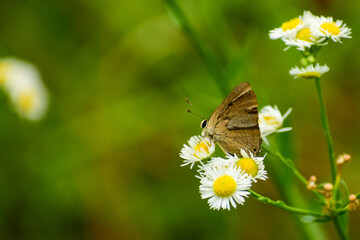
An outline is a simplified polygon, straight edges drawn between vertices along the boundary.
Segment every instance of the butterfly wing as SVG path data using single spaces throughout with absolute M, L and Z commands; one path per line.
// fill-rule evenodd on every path
M 235 153 L 240 155 L 240 150 L 243 149 L 251 152 L 256 155 L 259 153 L 260 147 L 262 141 L 260 137 L 260 131 L 258 123 L 258 107 L 256 95 L 247 81 L 238 85 L 223 101 L 216 109 L 209 119 L 208 125 L 205 131 L 225 152 L 233 154 Z

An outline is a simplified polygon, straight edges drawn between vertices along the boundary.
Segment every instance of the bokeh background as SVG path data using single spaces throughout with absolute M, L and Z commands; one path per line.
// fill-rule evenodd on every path
M 204 116 L 209 116 L 223 97 L 206 65 L 189 39 L 170 17 L 164 2 L 144 0 L 129 1 L 93 0 L 0 0 L 0 57 L 13 56 L 27 60 L 38 67 L 51 96 L 51 104 L 47 115 L 40 123 L 30 123 L 21 119 L 13 112 L 5 95 L 0 92 L 0 239 L 286 239 L 307 239 L 306 231 L 321 231 L 314 224 L 304 227 L 297 217 L 251 198 L 245 204 L 232 211 L 212 211 L 198 193 L 199 181 L 187 167 L 180 168 L 179 150 L 190 137 L 200 133 L 199 123 L 201 119 L 186 112 L 187 105 L 183 98 L 188 97 Z M 360 14 L 360 1 L 310 0 L 306 1 L 180 0 L 180 5 L 196 31 L 216 57 L 230 79 L 226 87 L 230 90 L 242 81 L 249 81 L 258 96 L 259 105 L 278 105 L 282 112 L 293 106 L 293 111 L 286 123 L 294 131 L 277 136 L 285 155 L 294 158 L 305 176 L 316 175 L 320 182 L 331 181 L 325 137 L 322 131 L 314 82 L 292 78 L 288 73 L 290 68 L 299 64 L 301 54 L 293 48 L 285 52 L 282 41 L 270 41 L 268 31 L 309 9 L 316 15 L 332 16 L 345 21 L 353 30 L 352 39 L 344 39 L 343 44 L 330 43 L 318 55 L 319 62 L 329 64 L 331 71 L 324 76 L 323 87 L 336 153 L 351 153 L 353 159 L 351 165 L 345 167 L 343 175 L 352 193 L 360 192 L 359 176 L 360 68 Z M 301 185 L 294 181 L 278 160 L 269 156 L 265 163 L 269 172 L 269 181 L 254 184 L 254 190 L 273 199 L 281 199 L 296 206 L 304 206 L 300 199 L 307 201 L 317 211 L 315 198 Z M 355 239 L 360 235 L 358 211 L 350 213 L 350 235 Z M 319 225 L 329 239 L 337 239 L 333 224 Z M 277 186 L 280 182 L 285 186 L 281 192 Z

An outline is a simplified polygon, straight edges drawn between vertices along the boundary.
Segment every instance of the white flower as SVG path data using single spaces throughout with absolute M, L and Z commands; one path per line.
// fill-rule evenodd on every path
M 313 20 L 314 22 L 314 17 L 310 11 L 304 11 L 303 15 L 283 23 L 281 27 L 277 28 L 274 29 L 270 31 L 269 35 L 271 39 L 277 39 L 287 37 L 293 38 L 300 29 L 307 27 L 312 24 Z
M 257 179 L 266 180 L 267 176 L 267 173 L 264 166 L 263 161 L 265 157 L 255 157 L 251 152 L 247 153 L 245 150 L 241 149 L 241 153 L 242 157 L 239 158 L 236 154 L 234 156 L 229 154 L 226 157 L 226 159 L 219 157 L 212 158 L 207 164 L 200 166 L 198 171 L 201 175 L 205 173 L 207 168 L 221 168 L 236 167 L 241 169 L 241 172 L 245 173 L 252 181 L 257 182 Z
M 310 65 L 304 68 L 298 68 L 297 66 L 291 69 L 289 74 L 294 76 L 294 78 L 298 78 L 299 77 L 309 79 L 313 78 L 317 78 L 321 76 L 323 74 L 329 71 L 329 67 L 326 65 L 321 66 L 318 62 L 316 65 L 317 66 L 311 65 Z
M 197 171 L 201 174 L 203 174 L 204 173 L 206 168 L 226 167 L 227 167 L 231 165 L 235 165 L 227 158 L 226 159 L 219 157 L 212 157 L 210 161 L 209 161 L 205 164 L 199 165 L 199 170 Z
M 201 160 L 206 158 L 210 156 L 215 150 L 215 145 L 213 141 L 209 138 L 208 137 L 196 136 L 192 136 L 188 142 L 188 145 L 184 144 L 183 148 L 182 148 L 180 153 L 180 157 L 184 159 L 184 163 L 180 166 L 185 166 L 191 164 L 190 167 L 191 169 L 196 162 L 201 162 Z
M 292 130 L 291 126 L 286 128 L 281 128 L 283 124 L 284 119 L 289 115 L 292 110 L 292 108 L 290 108 L 283 116 L 280 112 L 277 107 L 278 106 L 271 107 L 273 106 L 266 106 L 261 109 L 261 110 L 259 114 L 259 126 L 263 140 L 268 144 L 266 137 L 267 136 L 273 133 L 278 132 L 283 132 Z
M 0 61 L 0 82 L 2 82 L 5 90 L 9 97 L 15 109 L 20 116 L 28 120 L 35 121 L 40 120 L 45 115 L 48 105 L 48 93 L 42 82 L 41 78 L 37 69 L 29 63 L 15 58 L 6 58 L 1 60 Z
M 334 21 L 332 17 L 326 17 L 322 16 L 320 17 L 316 17 L 316 23 L 312 30 L 316 34 L 321 37 L 327 37 L 331 38 L 334 42 L 341 42 L 340 38 L 351 38 L 351 29 L 345 26 L 347 25 L 340 20 Z
M 296 48 L 301 51 L 305 51 L 306 48 L 309 48 L 314 45 L 320 46 L 325 45 L 327 44 L 326 39 L 323 35 L 319 35 L 317 30 L 316 32 L 315 29 L 317 24 L 316 17 L 311 14 L 310 12 L 306 12 L 306 17 L 304 13 L 303 19 L 307 19 L 302 24 L 293 31 L 289 32 L 289 34 L 286 34 L 282 39 L 288 47 L 284 49 L 286 50 L 292 46 L 298 47 Z
M 245 150 L 241 149 L 241 152 L 242 158 L 237 157 L 236 155 L 232 156 L 233 155 L 228 155 L 228 159 L 231 163 L 233 165 L 239 168 L 243 171 L 249 176 L 252 181 L 257 182 L 257 179 L 266 180 L 267 178 L 267 173 L 264 166 L 263 161 L 266 155 L 263 157 L 254 157 L 254 156 L 251 152 L 247 153 Z
M 249 190 L 251 186 L 251 180 L 240 169 L 233 166 L 228 167 L 223 167 L 205 168 L 205 172 L 200 177 L 201 181 L 200 182 L 201 184 L 199 188 L 201 195 L 202 199 L 207 199 L 211 209 L 215 209 L 220 210 L 221 208 L 230 210 L 230 206 L 236 208 L 237 203 L 242 205 L 245 201 L 245 198 L 250 194 L 248 190 Z
M 326 39 L 325 37 L 322 37 L 314 33 L 317 33 L 310 27 L 306 27 L 297 31 L 296 34 L 290 35 L 282 39 L 288 47 L 284 49 L 286 50 L 288 49 L 292 46 L 298 47 L 296 48 L 301 51 L 305 51 L 307 47 L 308 48 L 309 48 L 314 45 L 321 46 L 325 45 L 327 44 Z
M 284 43 L 288 46 L 283 50 L 287 50 L 292 46 L 297 47 L 297 49 L 301 51 L 305 51 L 306 48 L 309 48 L 315 43 L 311 41 L 307 41 L 301 40 L 297 38 L 283 38 Z

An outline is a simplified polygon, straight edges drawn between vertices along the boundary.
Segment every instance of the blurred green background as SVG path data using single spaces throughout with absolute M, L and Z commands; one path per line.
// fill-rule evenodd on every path
M 174 23 L 168 15 L 164 1 L 62 0 L 0 0 L 0 57 L 13 56 L 27 60 L 38 66 L 51 97 L 51 104 L 47 115 L 41 123 L 27 123 L 10 110 L 5 94 L 0 93 L 0 239 L 261 239 L 307 239 L 299 220 L 291 214 L 259 202 L 250 197 L 243 206 L 231 211 L 212 211 L 198 193 L 199 181 L 187 167 L 180 168 L 179 150 L 190 137 L 200 133 L 200 119 L 186 112 L 185 96 L 207 117 L 223 98 L 212 76 L 190 40 Z M 325 137 L 322 131 L 314 82 L 292 78 L 288 73 L 290 68 L 299 64 L 300 54 L 295 48 L 284 52 L 283 42 L 269 40 L 268 31 L 308 9 L 317 15 L 332 16 L 343 21 L 353 29 L 352 40 L 344 39 L 342 44 L 329 43 L 318 55 L 319 62 L 328 64 L 331 71 L 324 76 L 323 87 L 336 153 L 348 152 L 353 158 L 351 165 L 344 168 L 343 177 L 353 193 L 359 193 L 360 95 L 360 52 L 359 48 L 360 2 L 355 0 L 343 1 L 318 0 L 308 1 L 179 0 L 180 5 L 196 31 L 204 40 L 231 78 L 228 87 L 229 91 L 242 81 L 249 81 L 257 94 L 259 105 L 278 105 L 282 112 L 293 106 L 293 111 L 286 123 L 294 131 L 277 136 L 285 155 L 294 158 L 305 176 L 316 175 L 320 182 L 331 181 Z M 268 157 L 264 163 L 270 172 L 268 181 L 255 183 L 254 190 L 273 199 L 288 200 L 298 206 L 296 194 L 300 192 L 316 208 L 315 198 L 301 184 L 291 185 L 281 192 L 275 185 L 279 182 L 292 182 L 291 178 L 278 160 Z M 350 213 L 350 234 L 355 240 L 360 234 L 359 211 Z M 337 239 L 333 224 L 321 225 L 329 239 Z

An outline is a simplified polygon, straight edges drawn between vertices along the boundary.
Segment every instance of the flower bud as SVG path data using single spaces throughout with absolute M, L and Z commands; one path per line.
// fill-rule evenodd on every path
M 317 180 L 316 176 L 312 175 L 309 180 L 308 182 L 307 189 L 312 190 L 316 189 L 317 185 L 316 184 L 316 180 Z
M 349 197 L 349 201 L 348 208 L 350 211 L 353 210 L 354 210 L 358 207 L 360 206 L 360 203 L 355 194 L 351 194 Z
M 312 64 L 316 62 L 316 58 L 315 60 L 314 56 L 310 55 L 307 59 L 308 62 Z
M 336 161 L 337 166 L 340 167 L 344 165 L 346 163 L 350 162 L 351 158 L 352 157 L 348 154 L 344 153 L 344 154 L 339 155 Z
M 326 183 L 323 187 L 324 191 L 324 195 L 326 199 L 331 198 L 332 194 L 333 186 L 331 183 Z

